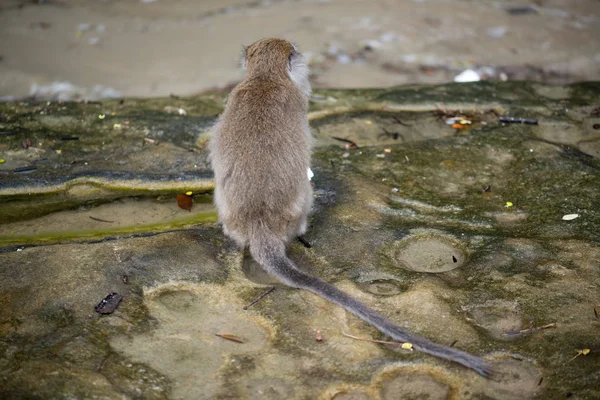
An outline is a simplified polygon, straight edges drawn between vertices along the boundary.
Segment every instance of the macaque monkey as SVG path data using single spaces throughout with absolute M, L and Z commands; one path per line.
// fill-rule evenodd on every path
M 225 234 L 230 237 L 242 248 L 249 248 L 251 256 L 270 274 L 289 286 L 308 290 L 342 307 L 398 341 L 409 342 L 419 351 L 462 364 L 484 376 L 491 374 L 491 367 L 480 358 L 454 348 L 441 345 L 410 333 L 336 287 L 298 269 L 285 253 L 287 244 L 304 233 L 307 227 L 307 218 L 313 202 L 312 188 L 307 173 L 311 160 L 312 138 L 307 117 L 308 103 L 311 90 L 308 80 L 308 66 L 294 45 L 284 40 L 269 38 L 255 42 L 245 49 L 243 63 L 246 73 L 245 78 L 230 93 L 225 109 L 215 126 L 209 145 L 211 161 L 215 176 L 214 199 Z

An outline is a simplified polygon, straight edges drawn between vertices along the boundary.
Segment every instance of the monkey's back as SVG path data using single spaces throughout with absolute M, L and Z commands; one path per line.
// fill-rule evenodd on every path
M 244 247 L 256 229 L 267 229 L 286 241 L 302 231 L 312 200 L 311 187 L 307 177 L 312 143 L 307 118 L 307 100 L 291 82 L 284 80 L 249 78 L 237 86 L 230 94 L 226 108 L 214 130 L 210 146 L 216 184 L 215 199 L 221 220 L 227 233 Z

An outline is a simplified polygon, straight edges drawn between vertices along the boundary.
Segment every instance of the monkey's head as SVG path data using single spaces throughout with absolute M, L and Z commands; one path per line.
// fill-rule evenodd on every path
M 308 79 L 308 67 L 301 53 L 297 50 L 296 46 L 286 40 L 274 38 L 267 38 L 258 41 L 244 48 L 242 64 L 248 75 L 261 75 L 283 77 L 288 77 L 305 95 L 309 96 L 311 91 Z

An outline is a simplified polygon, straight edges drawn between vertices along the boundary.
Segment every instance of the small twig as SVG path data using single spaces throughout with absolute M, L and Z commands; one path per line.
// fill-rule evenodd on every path
M 333 139 L 349 144 L 348 148 L 355 148 L 355 149 L 359 148 L 357 144 L 353 141 L 352 140 L 343 138 L 337 137 L 332 136 Z
M 113 221 L 105 220 L 91 216 L 88 217 L 91 219 L 99 222 L 111 223 L 115 222 Z
M 345 333 L 347 332 L 342 331 L 342 334 L 347 337 L 349 337 L 356 340 L 364 341 L 373 343 L 386 344 L 398 346 L 402 346 L 401 345 L 406 342 L 388 341 L 383 341 L 365 338 L 361 338 Z
M 455 345 L 458 341 L 459 340 L 455 340 L 448 346 L 450 347 L 454 347 Z
M 248 305 L 243 307 L 243 310 L 246 310 L 257 303 L 262 299 L 273 291 L 274 291 L 276 287 L 275 286 L 271 286 L 269 289 L 262 294 L 256 299 Z
M 517 331 L 513 331 L 501 334 L 504 336 L 511 336 L 523 334 L 529 334 L 534 332 L 535 331 L 551 328 L 556 327 L 556 323 L 552 323 L 536 327 L 532 325 L 530 328 L 524 329 Z
M 594 311 L 595 319 L 600 320 L 600 317 L 598 312 L 595 307 L 593 310 Z
M 392 117 L 398 124 L 408 127 L 412 127 L 412 125 L 404 123 L 404 122 L 397 117 L 396 116 L 392 116 Z
M 226 340 L 232 341 L 238 343 L 244 343 L 244 341 L 238 337 L 234 335 L 228 334 L 216 334 L 214 335 L 222 338 Z

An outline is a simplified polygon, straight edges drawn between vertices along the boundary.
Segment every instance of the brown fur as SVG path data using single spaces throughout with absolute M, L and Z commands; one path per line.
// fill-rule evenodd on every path
M 312 144 L 307 117 L 308 98 L 290 79 L 287 68 L 289 54 L 295 51 L 290 43 L 278 39 L 264 39 L 249 46 L 246 52 L 247 77 L 230 93 L 227 105 L 216 127 L 210 146 L 216 182 L 216 202 L 221 220 L 228 235 L 232 236 L 241 246 L 248 246 L 253 229 L 259 222 L 280 238 L 287 242 L 304 231 L 306 218 L 312 203 L 312 190 L 307 177 Z
M 307 78 L 307 69 L 300 55 L 290 43 L 279 39 L 264 39 L 249 46 L 245 53 L 246 77 L 230 94 L 227 105 L 214 130 L 210 145 L 212 163 L 215 174 L 215 202 L 226 234 L 231 237 L 242 247 L 249 247 L 251 254 L 267 271 L 289 286 L 307 289 L 328 300 L 343 307 L 397 340 L 412 343 L 417 350 L 460 363 L 484 375 L 490 374 L 490 367 L 481 359 L 457 349 L 440 345 L 408 332 L 350 296 L 331 285 L 298 269 L 286 255 L 285 250 L 290 240 L 304 232 L 306 228 L 306 220 L 312 204 L 312 190 L 307 175 L 310 159 L 312 143 L 307 117 L 308 96 L 310 89 Z

